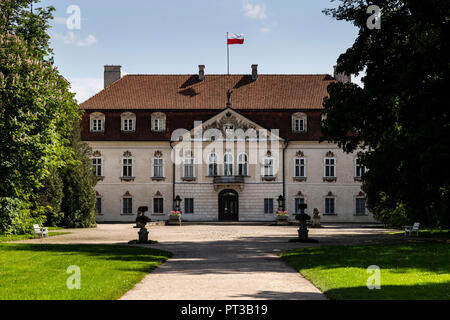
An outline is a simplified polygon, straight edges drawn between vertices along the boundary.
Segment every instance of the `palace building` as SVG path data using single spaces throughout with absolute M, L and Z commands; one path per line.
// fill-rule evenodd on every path
M 365 194 L 361 191 L 361 178 L 364 168 L 358 164 L 357 153 L 347 154 L 333 144 L 325 142 L 319 143 L 323 99 L 327 94 L 327 86 L 334 81 L 350 81 L 349 77 L 337 74 L 297 75 L 259 75 L 256 65 L 252 65 L 251 73 L 242 75 L 205 75 L 205 66 L 200 65 L 198 75 L 128 75 L 121 77 L 121 66 L 105 66 L 104 79 L 105 88 L 79 106 L 84 112 L 82 123 L 82 138 L 93 148 L 92 163 L 99 181 L 96 186 L 98 221 L 135 221 L 138 206 L 148 206 L 151 220 L 166 220 L 176 204 L 174 200 L 178 195 L 183 221 L 274 221 L 279 208 L 287 210 L 292 220 L 301 202 L 308 205 L 307 213 L 311 215 L 314 208 L 318 208 L 323 222 L 373 222 L 374 218 L 366 208 Z

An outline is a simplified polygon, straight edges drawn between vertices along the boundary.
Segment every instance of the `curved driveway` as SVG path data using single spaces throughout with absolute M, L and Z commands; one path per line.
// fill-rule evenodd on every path
M 149 226 L 150 238 L 159 242 L 150 246 L 172 252 L 174 256 L 147 276 L 120 299 L 145 299 L 158 300 L 175 299 L 190 300 L 269 299 L 327 299 L 320 291 L 298 273 L 283 263 L 278 257 L 279 252 L 312 244 L 288 243 L 288 239 L 296 237 L 298 227 L 291 226 L 200 224 L 180 226 Z M 137 229 L 133 229 L 131 224 L 100 224 L 97 228 L 70 230 L 72 234 L 30 241 L 41 243 L 124 243 L 137 238 Z M 336 225 L 323 228 L 310 230 L 310 237 L 318 239 L 320 245 L 355 244 L 378 242 L 384 239 L 387 230 L 374 227 L 370 228 L 352 226 Z

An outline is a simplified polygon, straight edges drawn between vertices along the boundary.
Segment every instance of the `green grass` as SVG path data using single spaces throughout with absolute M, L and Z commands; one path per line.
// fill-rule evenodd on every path
M 0 300 L 16 299 L 21 300 L 37 299 L 48 300 L 88 300 L 97 299 L 104 300 L 117 299 L 130 289 L 145 276 L 169 257 L 170 253 L 155 249 L 133 246 L 109 245 L 78 245 L 42 244 L 5 244 L 0 244 Z M 81 274 L 81 289 L 68 290 L 66 283 L 71 274 L 67 274 L 67 268 L 72 265 L 79 266 Z
M 27 234 L 23 235 L 1 235 L 0 233 L 0 242 L 17 241 L 25 240 L 30 239 L 34 239 L 34 235 Z M 70 234 L 70 232 L 55 232 L 49 231 L 49 237 L 61 235 Z
M 341 246 L 319 247 L 299 249 L 282 253 L 281 257 L 285 262 L 303 275 L 331 299 L 439 299 L 450 299 L 450 245 L 445 243 L 424 243 L 422 244 L 406 244 L 355 246 Z M 380 266 L 381 273 L 381 289 L 368 290 L 366 283 L 371 274 L 367 274 L 367 268 L 372 265 Z

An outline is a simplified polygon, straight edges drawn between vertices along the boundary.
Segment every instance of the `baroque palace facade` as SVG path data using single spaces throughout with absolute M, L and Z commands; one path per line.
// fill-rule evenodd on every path
M 318 208 L 323 222 L 374 222 L 373 216 L 366 208 L 365 196 L 361 189 L 361 178 L 364 168 L 358 165 L 357 154 L 346 154 L 334 144 L 319 141 L 323 99 L 327 94 L 327 86 L 334 81 L 350 81 L 344 75 L 258 75 L 257 65 L 253 65 L 249 75 L 205 75 L 205 67 L 201 65 L 197 75 L 128 75 L 121 77 L 121 66 L 105 66 L 105 88 L 79 106 L 85 111 L 82 121 L 82 137 L 93 149 L 92 163 L 99 180 L 96 186 L 98 221 L 135 221 L 138 206 L 148 206 L 151 220 L 166 220 L 173 209 L 176 195 L 181 198 L 182 219 L 186 221 L 273 221 L 279 206 L 278 198 L 285 199 L 284 206 L 293 220 L 300 203 L 308 204 L 307 212 L 311 215 L 314 208 Z

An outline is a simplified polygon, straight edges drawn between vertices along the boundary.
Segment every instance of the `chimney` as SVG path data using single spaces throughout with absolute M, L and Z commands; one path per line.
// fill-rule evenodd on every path
M 104 88 L 105 88 L 121 78 L 121 66 L 105 65 L 104 68 Z
M 347 75 L 343 73 L 337 73 L 336 70 L 336 66 L 334 66 L 334 78 L 338 81 L 343 83 L 347 83 L 351 82 L 351 75 Z
M 256 64 L 252 64 L 251 69 L 252 67 L 252 80 L 255 81 L 258 79 L 258 69 L 257 71 L 258 65 Z
M 199 79 L 200 81 L 204 81 L 205 79 L 205 65 L 199 65 Z

